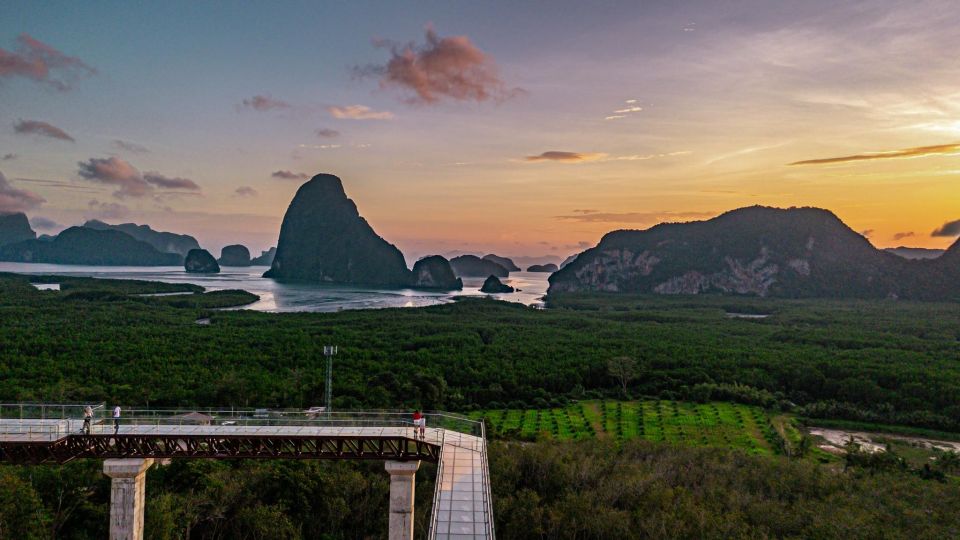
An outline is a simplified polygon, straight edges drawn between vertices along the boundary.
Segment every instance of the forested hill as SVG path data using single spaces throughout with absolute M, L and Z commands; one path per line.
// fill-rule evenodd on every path
M 622 230 L 609 233 L 597 245 L 551 276 L 549 293 L 598 291 L 673 294 L 693 294 L 710 293 L 786 297 L 949 299 L 960 298 L 960 248 L 956 245 L 941 257 L 931 260 L 909 260 L 876 248 L 864 237 L 851 229 L 829 211 L 815 208 L 782 209 L 756 206 L 731 211 L 706 221 L 661 224 L 643 231 Z

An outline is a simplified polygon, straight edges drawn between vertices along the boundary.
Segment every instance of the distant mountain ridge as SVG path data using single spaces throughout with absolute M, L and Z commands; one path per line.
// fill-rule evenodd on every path
M 199 244 L 195 238 L 189 235 L 157 231 L 146 225 L 140 225 L 133 223 L 126 223 L 115 225 L 111 225 L 98 220 L 88 220 L 83 226 L 91 229 L 104 230 L 111 229 L 125 233 L 138 240 L 149 243 L 158 251 L 166 253 L 176 253 L 185 257 L 190 250 L 200 248 Z
M 621 230 L 607 233 L 596 247 L 587 250 L 550 277 L 548 294 L 589 291 L 682 294 L 711 293 L 787 297 L 906 298 L 928 300 L 960 298 L 960 242 L 955 243 L 942 257 L 930 260 L 910 260 L 872 246 L 866 238 L 851 229 L 829 211 L 815 208 L 796 208 L 784 209 L 756 206 L 731 211 L 709 220 L 684 223 L 664 223 L 645 230 Z
M 59 234 L 52 240 L 28 240 L 0 247 L 0 260 L 11 262 L 41 263 L 81 265 L 128 266 L 179 266 L 183 261 L 183 257 L 176 253 L 164 253 L 157 250 L 149 243 L 138 240 L 123 232 L 111 229 L 101 230 L 85 227 L 70 227 Z
M 939 249 L 921 248 L 900 246 L 893 248 L 885 248 L 885 251 L 889 252 L 907 259 L 935 259 L 944 254 L 945 250 Z

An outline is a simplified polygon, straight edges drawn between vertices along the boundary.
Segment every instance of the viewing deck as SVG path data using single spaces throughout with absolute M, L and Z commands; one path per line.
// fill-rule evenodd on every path
M 83 405 L 1 404 L 0 409 L 0 462 L 23 464 L 62 464 L 77 459 L 140 460 L 165 459 L 369 459 L 385 461 L 393 479 L 407 476 L 412 495 L 413 477 L 420 460 L 439 464 L 428 537 L 435 539 L 493 539 L 494 535 L 489 473 L 483 424 L 461 416 L 439 412 L 423 413 L 428 427 L 421 438 L 409 412 L 377 411 L 326 412 L 318 408 L 307 410 L 235 409 L 124 409 L 117 428 L 104 405 L 96 405 L 88 433 L 84 426 Z M 412 521 L 412 507 L 407 516 L 397 516 Z M 390 463 L 411 463 L 408 468 Z M 391 509 L 391 532 L 395 515 Z M 394 490 L 392 479 L 391 504 Z

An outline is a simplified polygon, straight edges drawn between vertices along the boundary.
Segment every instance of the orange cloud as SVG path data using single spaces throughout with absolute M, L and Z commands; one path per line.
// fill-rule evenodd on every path
M 459 101 L 471 101 L 482 102 L 490 99 L 501 101 L 526 92 L 520 88 L 508 89 L 499 76 L 497 68 L 491 57 L 476 47 L 467 36 L 439 37 L 431 26 L 426 29 L 425 44 L 419 47 L 412 44 L 401 46 L 382 40 L 375 41 L 375 47 L 392 46 L 391 59 L 384 65 L 375 65 L 356 69 L 360 75 L 379 75 L 381 88 L 395 87 L 413 92 L 413 96 L 405 100 L 411 103 L 431 104 L 447 98 Z
M 523 157 L 524 161 L 531 162 L 540 162 L 551 161 L 567 163 L 577 163 L 602 159 L 608 155 L 604 153 L 586 153 L 562 151 L 547 151 L 537 155 Z
M 909 158 L 960 153 L 960 143 L 909 148 L 892 151 L 877 152 L 835 157 L 806 160 L 790 163 L 791 166 L 798 165 L 813 165 L 885 159 Z

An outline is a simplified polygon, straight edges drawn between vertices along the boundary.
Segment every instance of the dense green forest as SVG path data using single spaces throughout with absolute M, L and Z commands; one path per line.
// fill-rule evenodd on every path
M 3 345 L 0 396 L 3 400 L 104 401 L 133 405 L 311 406 L 322 402 L 324 367 L 322 345 L 336 343 L 335 404 L 340 407 L 413 407 L 453 410 L 560 407 L 574 399 L 633 396 L 702 401 L 721 400 L 794 410 L 802 415 L 896 424 L 960 431 L 960 306 L 952 303 L 914 303 L 890 301 L 800 301 L 723 297 L 563 296 L 551 300 L 551 309 L 541 310 L 485 299 L 469 299 L 430 308 L 280 314 L 210 309 L 251 300 L 240 291 L 186 296 L 146 297 L 132 295 L 153 292 L 149 284 L 72 279 L 61 292 L 35 291 L 22 277 L 0 277 L 0 341 Z M 628 357 L 636 364 L 626 384 L 609 374 L 610 359 Z M 182 285 L 155 285 L 156 293 L 182 290 Z M 769 315 L 765 318 L 735 318 L 731 314 Z M 196 324 L 200 318 L 210 318 L 210 325 Z
M 490 454 L 497 534 L 500 539 L 770 538 L 865 539 L 889 538 L 940 539 L 960 536 L 960 519 L 955 506 L 960 497 L 960 482 L 931 479 L 902 470 L 895 462 L 856 457 L 835 465 L 820 465 L 812 461 L 762 456 L 721 448 L 695 448 L 636 440 L 618 444 L 612 441 L 591 440 L 575 442 L 491 443 Z M 379 462 L 247 461 L 230 462 L 175 460 L 171 465 L 151 468 L 148 477 L 145 537 L 153 540 L 246 538 L 251 539 L 369 539 L 386 537 L 388 478 Z M 39 539 L 49 538 L 100 539 L 106 535 L 109 480 L 100 473 L 100 462 L 86 460 L 60 467 L 0 467 L 0 538 Z M 425 538 L 435 467 L 426 465 L 417 474 L 416 537 Z
M 469 299 L 430 308 L 290 314 L 216 310 L 249 302 L 253 296 L 240 291 L 205 293 L 194 286 L 4 275 L 0 279 L 0 401 L 103 401 L 130 406 L 312 406 L 323 402 L 324 344 L 339 344 L 334 381 L 336 407 L 426 408 L 459 411 L 486 417 L 495 441 L 489 449 L 499 538 L 899 538 L 939 538 L 960 536 L 958 470 L 910 465 L 892 453 L 880 458 L 855 454 L 826 463 L 784 455 L 768 421 L 784 411 L 802 416 L 960 431 L 960 310 L 956 304 L 882 301 L 803 301 L 721 297 L 559 296 L 544 311 L 485 299 Z M 176 461 L 148 472 L 147 535 L 155 539 L 288 538 L 358 539 L 384 537 L 388 479 L 379 463 Z M 104 538 L 109 484 L 95 461 L 59 467 L 0 467 L 0 538 Z M 418 535 L 426 531 L 434 467 L 425 465 L 418 474 Z M 60 282 L 60 292 L 37 291 L 28 280 Z M 174 296 L 141 296 L 169 292 L 192 293 Z

